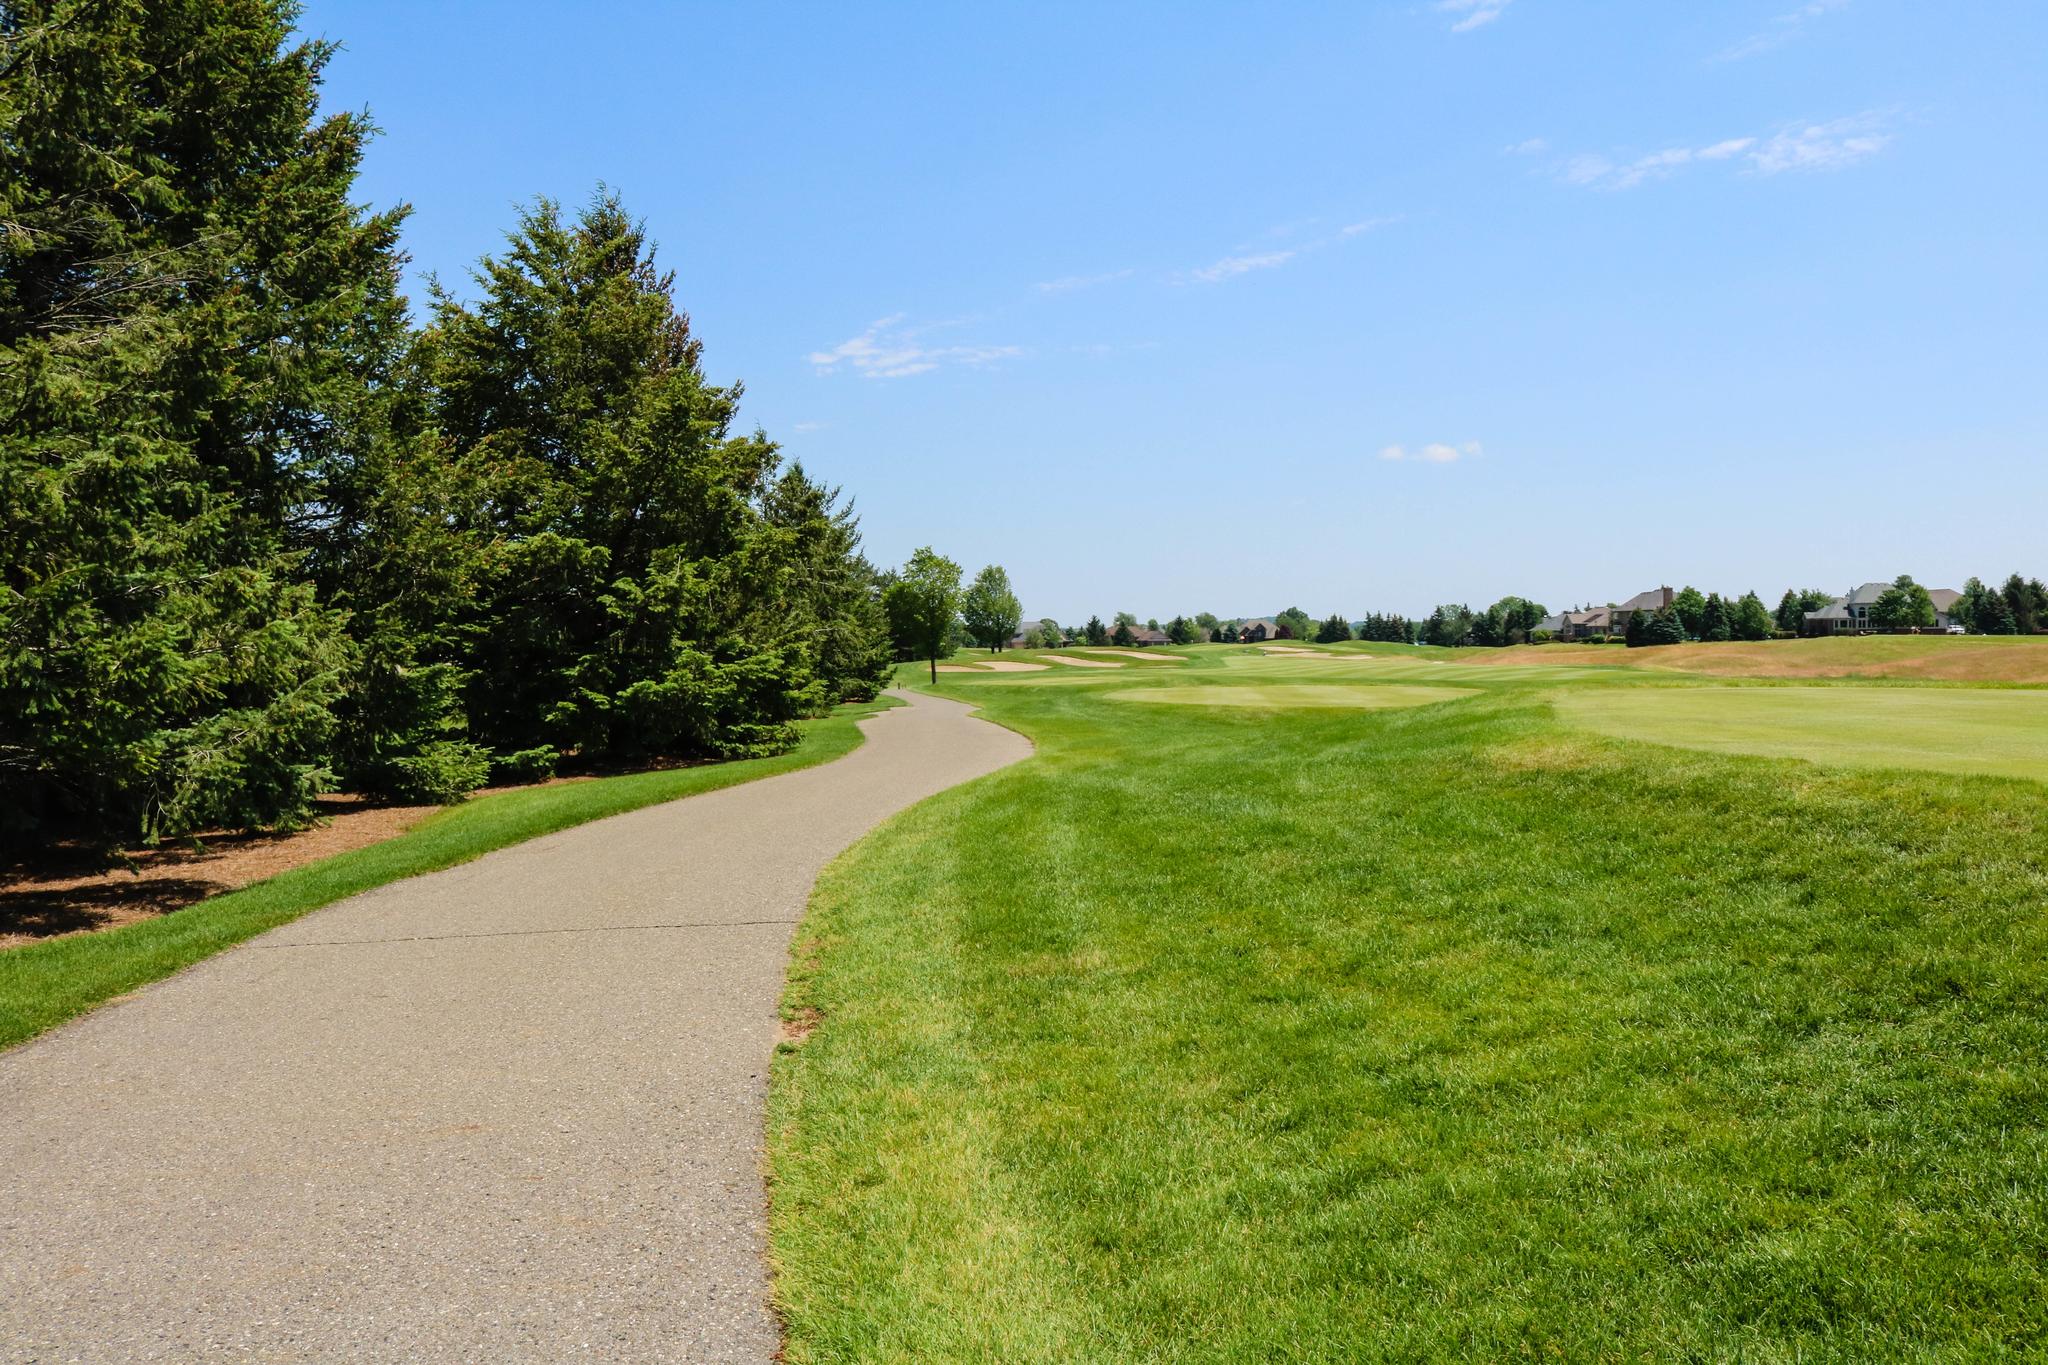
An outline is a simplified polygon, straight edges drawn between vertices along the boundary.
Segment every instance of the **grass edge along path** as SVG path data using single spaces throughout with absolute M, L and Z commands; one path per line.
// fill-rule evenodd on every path
M 769 1091 L 770 1249 L 791 1361 L 1145 1359 L 1151 1361 L 1755 1358 L 1762 1360 L 1968 1359 L 2026 1355 L 2047 1339 L 2041 975 L 2048 808 L 2035 784 L 1687 751 L 1578 733 L 1552 719 L 1546 688 L 1515 686 L 1435 707 L 1373 712 L 1097 705 L 1116 686 L 950 679 L 937 689 L 1034 738 L 1036 758 L 902 813 L 826 869 L 798 934 L 785 1007 L 812 1030 L 777 1055 Z M 1321 676 L 1262 663 L 1233 669 L 1244 681 Z
M 827 716 L 802 723 L 801 742 L 785 754 L 538 787 L 481 798 L 439 812 L 397 837 L 292 870 L 175 912 L 97 933 L 71 935 L 0 952 L 0 1050 L 19 1044 L 96 1007 L 314 910 L 391 882 L 456 866 L 499 849 L 598 819 L 827 762 L 855 750 L 863 740 L 856 722 L 899 704 L 888 698 L 841 706 Z

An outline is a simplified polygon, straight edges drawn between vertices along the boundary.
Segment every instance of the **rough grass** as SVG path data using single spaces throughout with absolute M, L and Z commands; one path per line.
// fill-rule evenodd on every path
M 896 703 L 883 699 L 873 704 L 841 707 L 828 717 L 805 723 L 799 747 L 784 755 L 540 787 L 473 800 L 436 815 L 399 837 L 310 865 L 163 916 L 96 933 L 65 937 L 0 952 L 0 1048 L 21 1042 L 82 1012 L 320 907 L 391 881 L 453 866 L 493 850 L 599 818 L 819 763 L 848 753 L 861 742 L 856 721 Z
M 835 863 L 813 900 L 788 1001 L 818 1027 L 778 1057 L 771 1094 L 772 1242 L 792 1361 L 1954 1360 L 2038 1358 L 2048 1343 L 2048 791 L 2032 784 L 1921 773 L 1845 772 L 1612 741 L 1561 727 L 1536 686 L 1511 679 L 1452 706 L 1372 712 L 1107 705 L 1128 677 L 1082 688 L 995 678 L 941 684 L 1037 741 L 1037 758 L 912 809 Z M 1195 652 L 1188 674 L 1322 669 L 1296 660 L 1244 666 Z
M 1557 702 L 1562 717 L 1603 734 L 1712 751 L 1798 758 L 1825 764 L 1872 768 L 1909 768 L 2048 780 L 2048 691 L 1861 687 L 1721 687 L 1586 689 L 1561 693 Z

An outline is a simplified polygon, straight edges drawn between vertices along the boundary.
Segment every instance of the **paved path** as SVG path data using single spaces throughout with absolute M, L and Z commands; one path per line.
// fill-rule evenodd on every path
M 526 1360 L 769 1361 L 780 1342 L 767 1306 L 761 1149 L 764 1094 L 789 943 L 818 870 L 890 812 L 1028 755 L 1028 742 L 945 701 L 915 696 L 864 724 L 868 742 L 837 762 L 581 826 L 338 903 L 0 1057 L 0 1360 Z

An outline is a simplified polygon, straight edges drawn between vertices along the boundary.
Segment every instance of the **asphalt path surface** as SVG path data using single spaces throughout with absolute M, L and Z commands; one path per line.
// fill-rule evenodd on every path
M 338 902 L 0 1056 L 0 1360 L 522 1360 L 771 1361 L 781 1344 L 768 1301 L 762 1156 L 765 1085 L 791 937 L 818 871 L 877 822 L 924 797 L 1028 756 L 1029 743 L 945 700 L 904 694 L 907 704 L 863 722 L 867 742 L 840 761 L 590 823 Z

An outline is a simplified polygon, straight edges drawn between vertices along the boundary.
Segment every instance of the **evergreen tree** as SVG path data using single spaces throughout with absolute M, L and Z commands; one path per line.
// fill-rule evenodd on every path
M 1113 644 L 1119 647 L 1128 648 L 1133 647 L 1136 642 L 1132 624 L 1119 619 L 1110 638 Z
M 1197 624 L 1183 616 L 1176 615 L 1168 624 L 1166 631 L 1170 641 L 1176 645 L 1192 644 L 1202 637 Z
M 1624 640 L 1627 647 L 1632 648 L 1642 647 L 1651 643 L 1649 636 L 1653 613 L 1638 610 L 1630 613 L 1625 625 Z
M 793 719 L 828 702 L 828 682 L 817 675 L 817 624 L 799 606 L 818 527 L 797 524 L 832 512 L 788 489 L 782 525 L 766 515 L 780 459 L 763 434 L 731 435 L 740 392 L 705 380 L 687 318 L 673 304 L 673 277 L 658 271 L 643 230 L 611 193 L 601 193 L 572 222 L 546 199 L 524 212 L 503 256 L 485 258 L 474 276 L 481 298 L 472 305 L 436 288 L 433 323 L 418 343 L 426 432 L 478 478 L 463 523 L 472 557 L 469 597 L 449 602 L 442 652 L 465 673 L 468 719 L 478 741 L 505 753 L 551 748 L 605 761 L 655 755 L 726 757 L 779 751 L 794 741 Z
M 1084 636 L 1087 644 L 1093 646 L 1102 646 L 1108 642 L 1109 633 L 1099 616 L 1091 616 L 1084 629 Z M 1119 622 L 1120 627 L 1126 623 Z
M 1707 599 L 1696 587 L 1689 585 L 1675 594 L 1672 605 L 1685 635 L 1701 639 L 1705 626 Z
M 1751 591 L 1743 596 L 1733 610 L 1731 618 L 1731 631 L 1735 638 L 1747 641 L 1756 641 L 1770 638 L 1774 628 L 1773 617 L 1757 593 Z
M 1732 632 L 1729 608 L 1717 592 L 1707 596 L 1700 618 L 1699 639 L 1724 643 L 1732 638 Z
M 320 521 L 323 483 L 337 460 L 374 437 L 373 391 L 403 339 L 394 244 L 400 213 L 366 214 L 352 200 L 368 124 L 353 113 L 319 117 L 317 88 L 332 45 L 292 39 L 296 8 L 280 0 L 152 0 L 148 5 L 9 0 L 0 26 L 0 514 L 0 838 L 73 831 L 108 840 L 155 838 L 212 826 L 294 825 L 326 786 L 335 704 L 356 661 L 338 613 L 317 601 L 296 529 Z
M 1349 623 L 1343 615 L 1334 613 L 1319 625 L 1314 638 L 1318 643 L 1331 643 L 1348 641 L 1354 638 Z
M 1686 633 L 1682 622 L 1674 605 L 1660 608 L 1651 617 L 1645 628 L 1642 643 L 1647 646 L 1675 645 L 1685 642 Z
M 2038 580 L 2029 582 L 2016 572 L 2002 584 L 2001 593 L 2007 612 L 2013 620 L 2015 634 L 2034 634 L 2044 629 L 2044 622 L 2048 622 L 2048 592 Z

